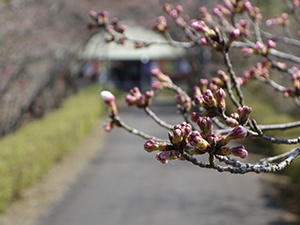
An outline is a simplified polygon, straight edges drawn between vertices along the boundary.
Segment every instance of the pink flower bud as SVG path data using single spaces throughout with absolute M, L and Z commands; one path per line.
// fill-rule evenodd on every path
M 159 143 L 151 139 L 147 140 L 144 144 L 144 149 L 148 152 L 152 152 L 156 150 L 158 150 L 159 146 Z
M 166 3 L 163 8 L 166 13 L 169 13 L 172 9 L 172 5 L 168 3 Z
M 212 121 L 210 117 L 199 117 L 199 120 L 198 118 L 197 123 L 199 127 L 201 130 L 201 135 L 203 135 L 205 137 L 209 136 L 211 134 L 213 125 Z
M 232 41 L 237 40 L 240 36 L 240 30 L 236 28 L 235 28 L 231 30 L 230 29 L 229 35 L 229 39 Z
M 199 120 L 200 115 L 196 112 L 192 112 L 190 118 L 192 122 L 197 122 L 198 118 Z
M 105 123 L 104 121 L 102 125 L 103 127 L 106 132 L 110 132 L 113 128 L 114 127 L 114 123 L 111 121 L 106 121 Z
M 204 21 L 200 20 L 194 20 L 192 21 L 191 22 L 191 27 L 195 29 L 196 31 L 204 33 L 210 30 L 209 29 L 209 28 Z
M 244 139 L 247 135 L 247 129 L 244 127 L 240 125 L 236 126 L 227 136 L 227 139 L 228 141 L 232 139 Z
M 107 105 L 112 106 L 114 103 L 115 105 L 115 97 L 111 92 L 107 91 L 102 91 L 100 94 L 102 98 Z
M 231 153 L 235 156 L 237 156 L 241 158 L 246 158 L 248 156 L 248 152 L 245 148 L 245 147 L 241 145 L 242 146 L 230 147 L 230 149 Z
M 276 42 L 272 41 L 273 40 L 269 40 L 268 39 L 267 46 L 270 50 L 270 48 L 275 48 L 276 46 Z
M 254 51 L 250 48 L 245 47 L 243 48 L 242 48 L 241 52 L 242 50 L 242 56 L 246 58 L 250 56 L 253 52 Z
M 239 116 L 239 119 L 241 124 L 245 124 L 246 123 L 248 119 L 250 114 L 251 114 L 252 110 L 252 108 L 248 106 L 241 106 L 238 108 L 238 112 L 237 112 Z
M 162 163 L 164 164 L 168 163 L 168 161 L 170 158 L 172 154 L 171 155 L 171 151 L 163 151 L 165 152 L 160 152 L 156 154 L 156 159 Z
M 206 104 L 210 107 L 214 106 L 215 105 L 215 101 L 212 91 L 209 89 L 207 89 L 203 94 L 202 96 L 205 104 Z
M 226 97 L 226 92 L 221 88 L 216 91 L 216 96 L 217 104 L 220 109 L 225 109 L 226 105 L 225 101 Z
M 188 140 L 191 146 L 197 147 L 200 150 L 205 150 L 209 145 L 207 141 L 202 137 L 199 131 L 192 131 L 188 137 Z
M 239 124 L 237 120 L 233 118 L 227 118 L 225 122 L 226 122 L 226 125 L 230 127 L 234 127 L 238 125 Z

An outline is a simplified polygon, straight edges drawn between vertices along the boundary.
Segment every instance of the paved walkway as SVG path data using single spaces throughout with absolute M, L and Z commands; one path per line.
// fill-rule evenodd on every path
M 96 157 L 92 159 L 62 199 L 55 203 L 47 213 L 42 216 L 38 225 L 164 225 L 168 224 L 177 225 L 188 224 L 219 225 L 255 225 L 275 225 L 292 224 L 285 222 L 286 212 L 273 206 L 270 194 L 271 188 L 265 180 L 265 175 L 248 174 L 244 175 L 233 175 L 225 173 L 220 173 L 205 169 L 200 169 L 186 162 L 176 161 L 163 165 L 155 160 L 155 155 L 147 153 L 143 149 L 144 140 L 131 135 L 120 129 L 114 129 L 106 138 Z M 124 109 L 120 114 L 130 124 L 137 124 L 139 128 L 160 135 L 164 134 L 167 138 L 167 133 L 159 128 L 139 111 Z M 169 121 L 175 121 L 176 117 L 169 114 L 170 108 L 159 106 L 155 108 Z

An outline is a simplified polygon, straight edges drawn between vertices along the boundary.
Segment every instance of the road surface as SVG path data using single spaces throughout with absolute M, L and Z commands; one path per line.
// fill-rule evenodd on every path
M 115 129 L 104 137 L 104 141 L 96 156 L 89 163 L 65 195 L 48 210 L 40 219 L 38 225 L 163 225 L 170 224 L 175 225 L 190 224 L 213 225 L 275 225 L 292 224 L 285 222 L 286 212 L 282 209 L 272 206 L 271 187 L 264 179 L 266 175 L 249 174 L 243 175 L 234 175 L 198 168 L 186 162 L 176 161 L 164 165 L 155 160 L 155 154 L 149 154 L 143 150 L 144 139 L 131 135 L 120 129 Z M 141 110 L 129 109 L 123 109 L 119 114 L 130 124 L 135 124 L 140 128 L 153 134 L 164 135 L 167 139 L 167 133 L 146 117 Z M 167 113 L 174 108 L 158 105 L 153 108 L 172 123 L 179 117 Z

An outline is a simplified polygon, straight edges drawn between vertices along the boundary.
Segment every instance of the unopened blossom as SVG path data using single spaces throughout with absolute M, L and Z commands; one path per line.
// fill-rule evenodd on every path
M 265 53 L 264 52 L 265 47 L 264 44 L 258 41 L 257 41 L 254 47 L 254 53 L 259 54 Z
M 105 103 L 109 106 L 113 105 L 115 101 L 115 97 L 111 92 L 107 91 L 102 91 L 100 94 Z
M 115 97 L 111 92 L 107 91 L 102 91 L 100 94 L 105 103 L 109 106 L 109 110 L 110 114 L 117 114 L 117 107 L 115 101 Z
M 156 90 L 160 90 L 163 89 L 163 86 L 161 82 L 159 81 L 153 81 L 152 84 L 152 88 Z
M 244 126 L 240 125 L 236 126 L 227 136 L 227 139 L 228 141 L 232 139 L 244 139 L 247 135 L 247 130 Z
M 165 3 L 163 8 L 166 13 L 169 13 L 172 9 L 172 5 L 170 3 L 166 3 L 166 5 Z
M 209 107 L 211 107 L 215 106 L 216 102 L 216 101 L 212 92 L 210 89 L 207 89 L 203 94 L 202 96 L 205 104 Z
M 204 21 L 200 20 L 195 20 L 191 21 L 191 27 L 195 29 L 195 30 L 199 32 L 204 33 L 208 32 L 210 29 L 206 24 Z
M 188 137 L 189 144 L 192 146 L 197 147 L 197 149 L 201 150 L 205 150 L 209 145 L 209 143 L 201 136 L 200 132 L 195 130 L 196 131 L 192 131 Z
M 241 51 L 242 51 L 242 56 L 246 58 L 250 56 L 253 52 L 253 49 L 245 47 L 243 47 Z
M 197 123 L 201 131 L 201 135 L 205 137 L 207 137 L 211 134 L 213 126 L 213 125 L 212 121 L 210 117 L 199 117 L 197 121 Z
M 151 70 L 151 72 L 152 76 L 158 79 L 159 81 L 168 83 L 172 83 L 172 81 L 168 75 L 165 75 L 164 72 L 163 74 L 159 68 L 155 68 Z
M 114 127 L 114 123 L 111 121 L 105 121 L 107 122 L 103 122 L 102 126 L 103 128 L 106 132 L 110 132 L 113 128 Z
M 245 124 L 247 122 L 250 115 L 252 111 L 252 108 L 248 106 L 241 106 L 239 107 L 237 112 L 239 116 L 239 120 L 241 124 Z
M 241 146 L 230 147 L 230 149 L 231 153 L 235 156 L 237 156 L 241 158 L 246 158 L 248 156 L 248 152 L 245 147 L 241 145 Z
M 157 19 L 157 23 L 154 27 L 157 31 L 161 32 L 165 32 L 166 31 L 168 27 L 167 25 L 167 21 L 165 17 L 163 16 L 159 16 Z
M 144 144 L 144 149 L 148 152 L 152 152 L 158 150 L 159 144 L 157 141 L 151 139 L 147 140 Z
M 162 163 L 164 164 L 168 163 L 169 160 L 172 155 L 171 151 L 163 151 L 165 152 L 160 152 L 156 154 L 156 159 Z
M 276 46 L 276 42 L 272 41 L 273 40 L 269 40 L 268 39 L 267 46 L 270 50 L 270 48 L 275 48 Z
M 192 106 L 190 97 L 184 93 L 182 92 L 183 93 L 179 93 L 176 98 L 176 103 L 182 106 L 185 110 L 189 111 L 190 110 Z
M 226 106 L 226 101 L 225 103 L 226 95 L 226 91 L 225 93 L 224 89 L 221 88 L 216 91 L 216 95 L 217 105 L 219 108 L 224 110 Z
M 193 122 L 197 122 L 197 120 L 198 120 L 200 116 L 199 113 L 195 112 L 192 112 L 190 116 L 191 121 Z
M 240 36 L 240 30 L 236 28 L 232 29 L 231 29 L 229 33 L 229 40 L 232 41 L 237 40 Z
M 227 126 L 231 127 L 235 127 L 235 126 L 239 125 L 239 122 L 235 119 L 230 117 L 228 118 L 227 118 L 225 122 Z

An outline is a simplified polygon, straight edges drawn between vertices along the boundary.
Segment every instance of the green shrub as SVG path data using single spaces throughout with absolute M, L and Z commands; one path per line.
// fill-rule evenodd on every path
M 102 107 L 98 92 L 102 88 L 98 85 L 94 85 L 65 100 L 60 108 L 48 114 L 44 117 L 36 120 L 25 125 L 13 134 L 0 139 L 0 211 L 3 211 L 9 202 L 16 198 L 21 196 L 25 189 L 31 186 L 47 172 L 55 162 L 59 160 L 76 146 L 90 130 L 101 113 Z

